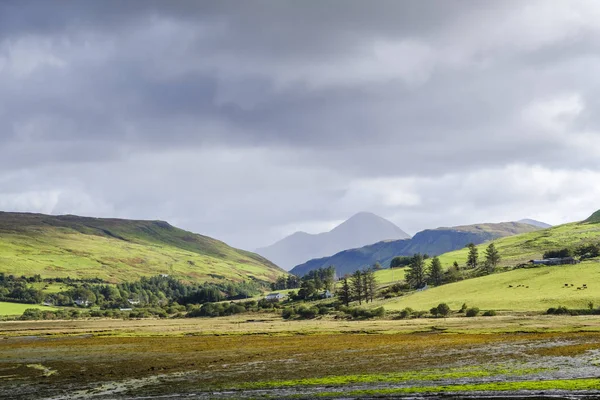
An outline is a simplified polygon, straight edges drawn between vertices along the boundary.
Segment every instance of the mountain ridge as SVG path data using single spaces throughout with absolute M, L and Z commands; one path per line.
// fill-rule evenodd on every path
M 327 232 L 312 234 L 300 231 L 291 234 L 269 246 L 258 249 L 255 251 L 285 269 L 289 269 L 300 263 L 314 258 L 332 255 L 345 249 L 362 246 L 388 239 L 395 239 L 410 238 L 408 234 L 391 222 L 370 212 L 359 212 Z
M 314 269 L 334 265 L 339 276 L 378 262 L 386 268 L 395 256 L 410 256 L 416 253 L 426 253 L 432 256 L 441 254 L 462 248 L 469 243 L 480 244 L 489 240 L 512 235 L 539 230 L 539 228 L 532 225 L 515 222 L 506 222 L 502 223 L 489 223 L 427 229 L 417 233 L 410 239 L 382 241 L 369 245 L 342 251 L 332 256 L 313 259 L 294 267 L 290 272 L 301 276 Z

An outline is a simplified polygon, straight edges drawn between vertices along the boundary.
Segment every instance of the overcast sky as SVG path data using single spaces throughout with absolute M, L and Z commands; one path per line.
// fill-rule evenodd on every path
M 173 224 L 251 250 L 295 231 L 320 232 L 363 210 L 388 218 L 409 233 L 440 226 L 534 218 L 553 224 L 583 219 L 600 206 L 600 1 L 585 1 L 422 1 L 312 1 L 45 1 L 0 1 L 0 210 L 167 220 Z

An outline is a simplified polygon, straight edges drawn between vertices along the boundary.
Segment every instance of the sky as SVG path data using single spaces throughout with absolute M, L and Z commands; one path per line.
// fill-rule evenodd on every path
M 160 220 L 252 250 L 299 230 L 314 233 L 329 229 L 361 210 L 384 216 L 412 235 L 423 228 L 532 218 L 555 224 L 584 219 L 600 207 L 600 2 L 594 0 L 398 1 L 312 0 L 90 1 L 64 2 L 9 0 L 0 2 L 0 210 Z

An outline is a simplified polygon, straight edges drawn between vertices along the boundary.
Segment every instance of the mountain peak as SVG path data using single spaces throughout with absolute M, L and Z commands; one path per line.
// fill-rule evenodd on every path
M 359 247 L 385 240 L 393 240 L 409 238 L 408 234 L 391 222 L 370 212 L 359 212 L 334 228 L 330 231 L 317 234 L 295 233 L 280 240 L 272 245 L 257 250 L 257 252 L 286 269 L 291 268 L 310 259 L 329 256 L 345 249 Z

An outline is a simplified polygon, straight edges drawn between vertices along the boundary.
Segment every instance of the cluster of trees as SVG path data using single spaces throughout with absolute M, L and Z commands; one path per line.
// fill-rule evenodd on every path
M 439 285 L 445 282 L 446 278 L 440 261 L 437 256 L 432 258 L 428 267 L 426 264 L 426 258 L 421 254 L 415 254 L 411 259 L 406 276 L 406 280 L 409 287 L 416 289 L 423 288 L 426 284 Z
M 44 294 L 41 290 L 31 287 L 32 282 L 33 283 L 42 281 L 39 275 L 30 278 L 24 277 L 16 277 L 12 275 L 7 276 L 3 273 L 0 273 L 0 300 L 3 301 L 16 302 L 30 304 L 38 304 L 42 302 L 44 298 Z
M 81 281 L 70 279 L 42 280 L 47 283 L 63 282 L 69 288 L 58 293 L 47 294 L 31 285 L 37 282 L 43 282 L 39 276 L 29 277 L 20 277 L 8 276 L 0 273 L 0 300 L 32 304 L 37 304 L 45 302 L 58 306 L 74 306 L 78 301 L 89 306 L 98 306 L 103 309 L 113 309 L 137 307 L 167 307 L 175 303 L 180 305 L 199 304 L 251 297 L 261 292 L 265 287 L 266 283 L 256 281 L 216 283 L 187 284 L 168 276 L 143 277 L 137 281 L 113 285 L 91 281 Z
M 22 320 L 58 320 L 77 319 L 94 317 L 99 318 L 129 319 L 140 318 L 147 318 L 152 317 L 165 318 L 177 311 L 160 308 L 143 308 L 127 311 L 123 311 L 111 309 L 103 310 L 70 309 L 46 310 L 34 308 L 26 309 L 19 319 Z M 183 317 L 183 312 L 178 315 Z
M 559 258 L 578 257 L 582 260 L 593 258 L 600 257 L 600 243 L 588 243 L 579 246 L 573 250 L 569 248 L 565 248 L 556 250 L 552 250 L 546 251 L 543 255 L 543 259 L 554 258 Z
M 405 267 L 411 264 L 412 260 L 412 256 L 396 256 L 391 260 L 390 264 L 390 268 L 400 268 Z
M 472 243 L 467 246 L 469 250 L 466 264 L 467 268 L 474 269 L 481 266 L 481 272 L 485 274 L 490 274 L 494 272 L 501 259 L 501 256 L 496 248 L 494 243 L 490 243 L 486 249 L 484 255 L 485 258 L 483 263 L 480 265 L 479 258 L 478 250 L 476 246 Z
M 409 288 L 418 289 L 425 287 L 427 284 L 437 286 L 447 283 L 454 282 L 462 279 L 458 263 L 455 261 L 451 267 L 444 271 L 440 261 L 437 256 L 430 259 L 429 263 L 426 262 L 428 258 L 426 255 L 416 254 L 410 258 L 406 279 Z M 494 272 L 501 259 L 500 255 L 494 244 L 491 242 L 485 251 L 485 259 L 483 263 L 479 263 L 479 256 L 477 247 L 472 243 L 467 246 L 469 250 L 466 262 L 467 269 L 478 269 L 480 274 L 489 274 Z M 403 262 L 406 262 L 403 257 Z
M 272 290 L 277 290 L 296 289 L 300 287 L 301 279 L 297 276 L 293 275 L 283 275 L 277 278 L 276 282 L 270 284 Z
M 337 294 L 342 303 L 348 306 L 351 301 L 358 301 L 360 305 L 364 301 L 367 303 L 374 300 L 377 288 L 377 281 L 375 275 L 376 267 L 370 267 L 362 270 L 358 270 L 349 276 L 347 275 L 342 278 L 340 287 Z
M 320 268 L 311 271 L 301 278 L 300 288 L 296 296 L 289 296 L 301 300 L 307 300 L 317 298 L 323 291 L 333 291 L 333 287 L 335 282 L 335 267 L 330 266 L 325 268 Z
M 368 319 L 377 317 L 381 317 L 385 315 L 385 310 L 382 306 L 374 309 L 365 309 L 358 307 L 351 307 L 345 306 L 337 302 L 326 304 L 322 304 L 309 307 L 302 305 L 297 307 L 293 306 L 287 307 L 282 310 L 282 317 L 285 319 L 312 319 L 318 316 L 334 314 L 335 318 L 358 319 Z

